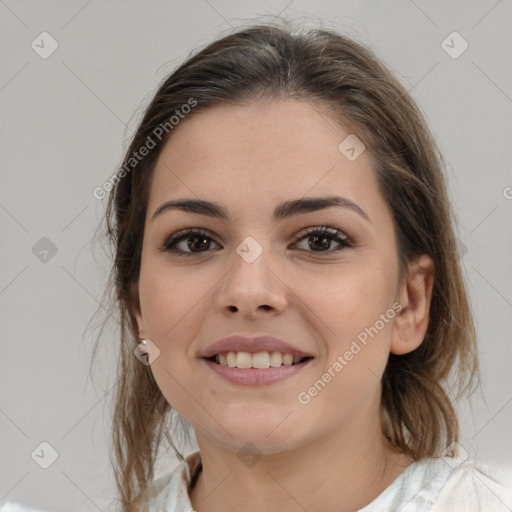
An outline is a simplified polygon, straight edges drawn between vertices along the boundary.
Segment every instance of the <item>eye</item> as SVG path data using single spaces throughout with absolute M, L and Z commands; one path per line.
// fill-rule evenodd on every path
M 353 247 L 353 244 L 347 236 L 337 229 L 323 225 L 321 226 L 308 228 L 305 234 L 301 233 L 295 238 L 296 242 L 309 239 L 308 245 L 308 249 L 313 249 L 313 253 L 320 253 L 331 254 L 333 253 L 349 247 Z M 339 245 L 337 248 L 329 249 L 333 240 Z
M 189 228 L 173 235 L 164 242 L 161 247 L 161 251 L 165 252 L 166 251 L 171 252 L 179 256 L 197 254 L 205 252 L 210 248 L 211 242 L 215 243 L 211 237 L 202 229 Z M 183 242 L 187 242 L 184 245 Z
M 319 253 L 330 254 L 349 247 L 353 247 L 352 243 L 348 237 L 340 231 L 325 225 L 307 228 L 306 233 L 302 232 L 297 236 L 295 236 L 295 244 L 303 240 L 310 239 L 307 248 L 302 250 L 312 250 L 313 253 Z M 176 255 L 181 256 L 185 256 L 204 253 L 208 252 L 211 247 L 212 242 L 219 247 L 208 234 L 205 230 L 194 228 L 190 228 L 178 232 L 171 236 L 161 245 L 160 250 L 163 252 L 171 252 Z M 332 240 L 339 245 L 337 248 L 331 249 Z

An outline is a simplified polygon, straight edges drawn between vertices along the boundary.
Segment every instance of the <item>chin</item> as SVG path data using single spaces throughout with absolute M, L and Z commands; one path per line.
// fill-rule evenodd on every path
M 222 422 L 223 429 L 217 424 L 209 427 L 215 429 L 206 433 L 209 438 L 213 438 L 217 442 L 234 451 L 239 452 L 249 452 L 253 451 L 257 454 L 275 454 L 291 449 L 300 444 L 300 432 L 298 432 L 297 426 L 285 425 L 277 422 L 266 420 L 264 414 L 260 414 L 258 419 L 250 420 L 246 418 L 241 419 L 231 418 L 229 422 Z

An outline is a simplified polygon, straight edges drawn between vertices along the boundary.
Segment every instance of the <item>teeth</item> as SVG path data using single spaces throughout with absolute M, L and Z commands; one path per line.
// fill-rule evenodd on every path
M 282 354 L 278 352 L 272 352 L 270 355 L 270 366 L 273 367 L 277 367 L 281 366 L 282 362 Z
M 279 352 L 270 352 L 265 351 L 252 354 L 248 352 L 232 352 L 223 353 L 216 355 L 215 359 L 217 363 L 225 366 L 243 368 L 245 369 L 250 368 L 265 369 L 271 367 L 287 366 L 298 363 L 304 358 L 294 356 L 291 354 L 283 354 Z
M 283 365 L 292 365 L 293 363 L 293 355 L 289 354 L 284 354 L 283 357 Z
M 250 353 L 246 352 L 239 352 L 237 353 L 236 354 L 236 366 L 239 368 L 251 368 L 252 366 L 252 357 Z
M 252 367 L 261 369 L 270 367 L 270 357 L 268 352 L 260 352 L 254 354 L 251 359 L 252 359 Z
M 227 355 L 227 365 L 231 367 L 236 367 L 237 363 L 237 356 L 235 352 L 228 352 Z

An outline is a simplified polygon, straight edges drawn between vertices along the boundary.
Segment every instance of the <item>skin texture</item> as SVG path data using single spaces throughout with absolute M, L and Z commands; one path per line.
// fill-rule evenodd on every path
M 306 510 L 339 511 L 360 509 L 380 494 L 412 461 L 386 444 L 380 425 L 380 381 L 390 352 L 403 354 L 420 346 L 427 328 L 432 285 L 432 261 L 425 255 L 412 262 L 406 279 L 399 280 L 396 241 L 391 212 L 378 189 L 369 150 L 350 162 L 337 148 L 349 134 L 331 119 L 327 111 L 298 100 L 259 100 L 244 106 L 218 106 L 192 115 L 175 128 L 157 161 L 149 196 L 138 288 L 140 307 L 136 313 L 140 336 L 151 339 L 161 352 L 150 368 L 167 401 L 194 426 L 203 460 L 203 470 L 190 494 L 193 507 L 200 511 L 250 510 L 286 511 Z M 298 375 L 272 385 L 251 387 L 234 385 L 219 378 L 197 354 L 218 339 L 234 334 L 277 336 L 315 357 Z M 372 325 L 398 301 L 402 308 L 306 406 L 298 402 L 298 394 L 309 389 L 350 347 L 357 335 Z M 336 195 L 350 199 L 366 212 L 370 222 L 350 209 L 335 207 L 294 216 L 276 223 L 270 218 L 276 205 L 285 200 Z M 213 201 L 224 204 L 230 218 L 223 220 L 170 209 L 151 220 L 154 211 L 165 201 L 186 197 Z M 324 225 L 338 229 L 355 245 L 326 255 L 304 229 Z M 209 245 L 189 238 L 198 252 L 192 252 L 185 238 L 177 247 L 191 255 L 180 256 L 160 249 L 172 234 L 187 228 L 202 228 L 211 239 Z M 259 243 L 263 252 L 253 263 L 246 263 L 235 250 L 248 235 Z M 262 456 L 252 468 L 243 464 L 236 453 L 250 441 Z M 340 246 L 332 237 L 327 252 Z

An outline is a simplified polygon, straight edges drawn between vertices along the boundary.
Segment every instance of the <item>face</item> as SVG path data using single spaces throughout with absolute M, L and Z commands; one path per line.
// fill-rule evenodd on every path
M 398 258 L 391 212 L 379 191 L 368 150 L 352 161 L 337 147 L 351 133 L 340 128 L 326 113 L 298 100 L 259 101 L 243 107 L 221 106 L 193 114 L 177 127 L 156 162 L 145 223 L 139 286 L 140 310 L 136 313 L 140 336 L 148 338 L 161 351 L 149 367 L 167 401 L 194 426 L 198 437 L 236 448 L 252 441 L 262 453 L 275 453 L 367 421 L 378 413 L 380 381 L 389 355 L 397 307 L 398 279 Z M 280 339 L 311 358 L 299 364 L 284 378 L 273 382 L 244 384 L 225 378 L 226 372 L 278 372 L 274 369 L 231 369 L 224 366 L 222 376 L 201 355 L 217 340 L 232 335 L 256 336 L 269 335 Z M 345 203 L 325 208 L 295 211 L 275 219 L 273 214 L 282 202 L 337 196 Z M 214 202 L 225 211 L 225 218 L 168 207 L 153 216 L 162 203 L 186 199 Z

